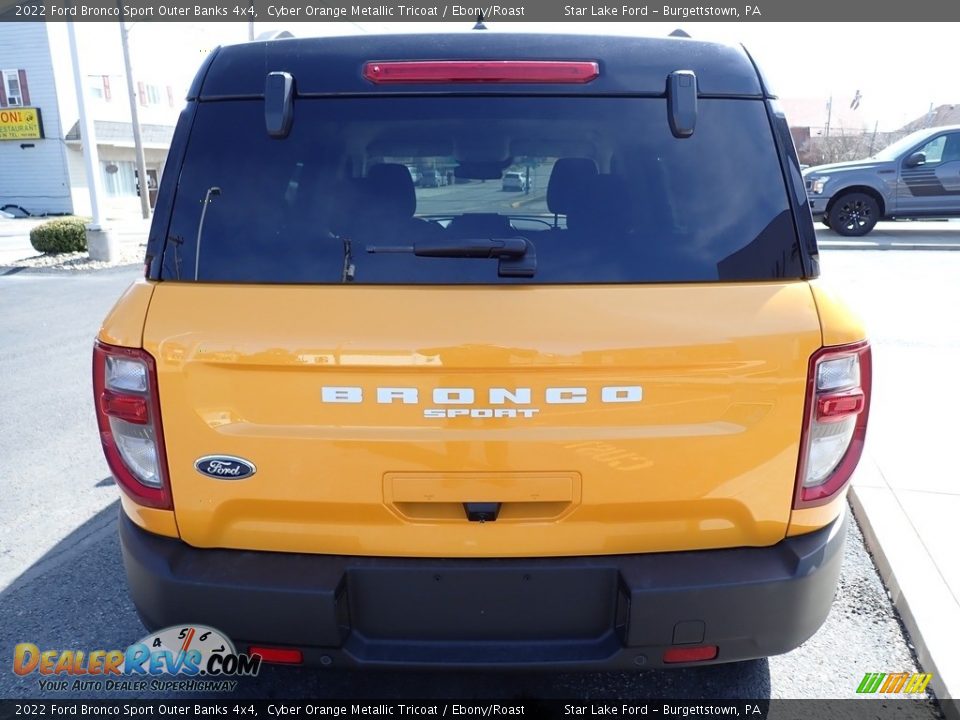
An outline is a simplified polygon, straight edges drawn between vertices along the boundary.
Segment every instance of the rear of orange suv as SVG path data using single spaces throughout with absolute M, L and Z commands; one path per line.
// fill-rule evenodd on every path
M 744 49 L 689 40 L 476 34 L 275 40 L 218 49 L 199 71 L 174 136 L 148 244 L 146 277 L 129 288 L 105 321 L 94 350 L 94 391 L 103 448 L 122 493 L 121 540 L 132 599 L 148 628 L 198 622 L 221 629 L 240 647 L 276 648 L 298 661 L 345 667 L 633 668 L 737 661 L 789 651 L 815 633 L 829 611 L 838 579 L 846 528 L 845 491 L 863 445 L 870 397 L 871 355 L 862 327 L 818 280 L 818 252 L 799 167 L 784 117 Z M 530 179 L 523 195 L 501 192 L 507 172 Z M 413 181 L 432 172 L 450 181 L 427 188 Z

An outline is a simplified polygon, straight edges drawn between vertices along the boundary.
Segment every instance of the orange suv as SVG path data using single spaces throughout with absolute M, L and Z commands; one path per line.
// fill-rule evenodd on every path
M 814 633 L 828 614 L 839 575 L 846 527 L 845 489 L 864 442 L 870 396 L 871 354 L 861 325 L 820 282 L 813 224 L 788 126 L 745 49 L 690 40 L 485 34 L 287 39 L 225 47 L 212 52 L 197 76 L 173 138 L 147 248 L 146 276 L 127 291 L 103 323 L 94 352 L 94 390 L 103 447 L 122 492 L 121 540 L 130 593 L 149 628 L 187 622 L 218 627 L 242 648 L 275 648 L 286 661 L 369 667 L 625 668 L 729 662 L 789 651 Z M 413 183 L 409 167 L 451 167 L 456 181 L 426 189 Z M 502 176 L 511 167 L 529 168 L 531 193 L 502 193 Z

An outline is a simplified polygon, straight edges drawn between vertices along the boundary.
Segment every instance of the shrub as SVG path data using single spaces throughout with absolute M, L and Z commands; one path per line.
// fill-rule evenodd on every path
M 87 251 L 85 223 L 84 219 L 74 218 L 52 220 L 36 227 L 30 231 L 30 239 L 32 247 L 39 252 L 54 254 L 83 251 Z

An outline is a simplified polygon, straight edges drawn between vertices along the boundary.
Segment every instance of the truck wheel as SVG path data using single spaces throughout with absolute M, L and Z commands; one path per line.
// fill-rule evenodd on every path
M 879 206 L 876 200 L 869 194 L 857 192 L 842 194 L 833 204 L 828 215 L 829 227 L 842 236 L 860 237 L 865 235 L 873 229 L 879 219 Z

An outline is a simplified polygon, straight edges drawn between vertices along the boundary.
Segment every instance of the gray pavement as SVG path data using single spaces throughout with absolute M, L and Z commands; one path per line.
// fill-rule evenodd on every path
M 0 217 L 0 267 L 5 263 L 17 260 L 37 254 L 30 244 L 29 237 L 30 230 L 45 220 L 29 219 L 7 219 Z
M 142 630 L 127 596 L 116 537 L 117 499 L 97 440 L 89 382 L 90 344 L 102 317 L 137 271 L 128 269 L 76 276 L 19 274 L 0 278 L 0 377 L 5 379 L 0 397 L 0 490 L 6 520 L 0 529 L 0 652 L 9 653 L 14 643 L 28 641 L 50 648 L 121 648 L 141 637 Z M 824 628 L 800 649 L 781 657 L 733 665 L 666 672 L 608 673 L 579 675 L 448 673 L 442 674 L 404 673 L 349 674 L 268 667 L 257 679 L 242 683 L 237 692 L 246 697 L 620 697 L 628 698 L 689 697 L 852 697 L 865 672 L 916 671 L 912 651 L 858 532 L 851 533 L 838 598 Z M 837 264 L 826 255 L 823 266 L 843 284 L 887 287 L 887 275 L 898 271 L 903 253 L 874 253 L 875 261 L 888 270 L 876 276 L 860 272 L 857 259 Z M 912 285 L 901 293 L 904 298 L 955 275 L 960 255 L 948 254 L 954 260 L 930 262 L 929 274 L 909 274 Z M 21 679 L 0 667 L 0 697 L 38 696 L 36 678 Z M 877 376 L 889 395 L 898 391 L 898 380 L 891 374 Z M 929 323 L 925 341 L 936 345 L 937 337 Z M 931 309 L 920 305 L 915 314 L 929 313 Z M 933 257 L 933 253 L 915 253 L 915 257 Z

